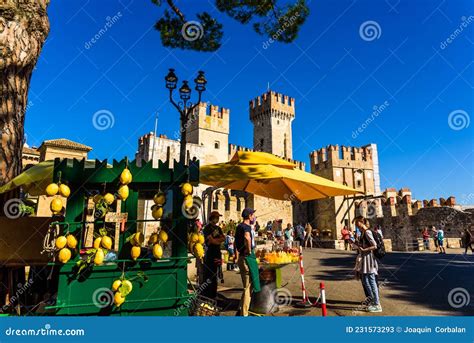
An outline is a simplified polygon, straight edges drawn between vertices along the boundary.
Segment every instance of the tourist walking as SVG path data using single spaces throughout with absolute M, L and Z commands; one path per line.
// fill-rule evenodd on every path
M 437 235 L 440 252 L 438 253 L 442 254 L 446 254 L 446 251 L 444 245 L 444 231 L 441 226 L 439 230 L 438 228 Z
M 225 237 L 221 229 L 218 225 L 221 214 L 216 211 L 212 211 L 209 216 L 209 223 L 204 227 L 203 232 L 205 239 L 206 250 L 204 258 L 204 263 L 203 267 L 204 271 L 204 279 L 208 284 L 203 290 L 202 294 L 206 297 L 213 299 L 215 299 L 217 295 L 218 276 L 222 277 L 222 273 L 220 269 L 222 264 L 222 259 L 220 247 L 224 241 Z
M 474 236 L 471 232 L 471 231 L 466 228 L 464 230 L 464 242 L 465 250 L 464 254 L 466 255 L 469 247 L 471 249 L 471 253 L 474 253 L 474 247 L 473 249 L 474 241 Z
M 355 270 L 358 277 L 360 277 L 364 292 L 367 298 L 366 300 L 368 305 L 367 310 L 369 312 L 382 312 L 379 295 L 379 290 L 377 282 L 378 270 L 378 264 L 373 251 L 377 249 L 377 244 L 374 238 L 373 232 L 369 228 L 365 218 L 360 216 L 356 218 L 355 224 L 361 232 L 360 240 L 358 246 L 358 255 L 356 259 L 356 265 Z
M 235 242 L 235 250 L 238 266 L 240 270 L 243 288 L 243 290 L 240 302 L 240 314 L 243 316 L 248 316 L 249 306 L 250 308 L 251 296 L 252 279 L 250 276 L 250 271 L 248 263 L 245 259 L 252 253 L 251 246 L 252 246 L 251 237 L 252 232 L 251 224 L 255 223 L 255 210 L 249 208 L 245 208 L 242 213 L 243 222 L 238 225 L 236 229 Z
M 229 230 L 226 236 L 225 245 L 225 247 L 228 253 L 227 271 L 228 270 L 234 270 L 236 265 L 235 262 L 235 249 L 234 245 L 235 239 L 234 235 L 233 230 Z
M 430 235 L 429 231 L 427 227 L 425 227 L 422 232 L 422 236 L 424 245 L 424 249 L 426 250 L 430 250 L 430 245 L 429 243 Z
M 294 233 L 293 232 L 293 228 L 289 222 L 287 225 L 287 226 L 284 231 L 285 247 L 290 248 L 292 247 Z
M 304 248 L 305 248 L 309 245 L 312 250 L 313 244 L 313 235 L 312 231 L 313 231 L 312 227 L 310 223 L 307 223 L 305 227 L 305 239 Z
M 301 223 L 299 223 L 295 225 L 294 235 L 296 241 L 299 242 L 299 246 L 302 247 L 304 246 L 305 236 L 305 230 Z
M 347 226 L 344 226 L 341 231 L 341 237 L 344 241 L 344 244 L 345 250 L 351 250 L 351 243 L 352 245 L 351 237 L 351 233 Z

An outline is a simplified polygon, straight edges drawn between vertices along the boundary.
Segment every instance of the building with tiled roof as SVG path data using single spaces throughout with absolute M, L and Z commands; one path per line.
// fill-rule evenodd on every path
M 93 149 L 86 145 L 63 138 L 58 139 L 45 140 L 38 149 L 40 156 L 40 161 L 48 160 L 52 160 L 56 158 L 73 158 L 80 159 L 87 158 L 87 154 Z

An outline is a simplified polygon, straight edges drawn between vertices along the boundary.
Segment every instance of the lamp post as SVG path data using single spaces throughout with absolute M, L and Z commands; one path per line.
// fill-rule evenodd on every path
M 187 128 L 185 127 L 189 120 L 192 113 L 201 101 L 202 94 L 206 89 L 207 80 L 205 78 L 203 71 L 198 71 L 198 76 L 194 79 L 195 85 L 195 89 L 198 93 L 198 99 L 196 103 L 192 104 L 190 101 L 192 91 L 188 84 L 188 80 L 183 80 L 180 88 L 178 89 L 180 101 L 175 102 L 173 98 L 173 91 L 177 88 L 178 78 L 175 73 L 174 69 L 169 69 L 169 71 L 165 78 L 166 83 L 166 87 L 169 91 L 169 95 L 170 101 L 180 114 L 180 129 L 181 133 L 180 142 L 180 157 L 179 161 L 184 164 L 186 161 L 186 140 Z

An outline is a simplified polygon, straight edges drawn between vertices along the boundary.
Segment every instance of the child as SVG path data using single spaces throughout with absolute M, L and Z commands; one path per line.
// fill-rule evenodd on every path
M 227 270 L 235 270 L 236 268 L 234 259 L 235 255 L 234 245 L 235 239 L 234 235 L 233 230 L 229 230 L 228 234 L 226 236 L 225 245 L 227 252 L 228 250 L 228 255 Z

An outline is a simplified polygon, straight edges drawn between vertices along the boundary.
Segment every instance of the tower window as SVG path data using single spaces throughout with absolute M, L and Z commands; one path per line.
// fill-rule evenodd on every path
M 264 122 L 263 123 L 262 121 L 261 126 L 264 127 Z
M 362 184 L 361 180 L 357 180 L 357 187 L 361 187 L 362 185 Z
M 264 143 L 264 139 L 260 139 L 260 150 L 263 150 Z
M 281 124 L 280 123 L 279 119 L 278 121 L 277 119 L 277 125 Z
M 219 149 L 220 147 L 220 142 L 219 141 L 215 141 L 214 144 L 215 149 Z

